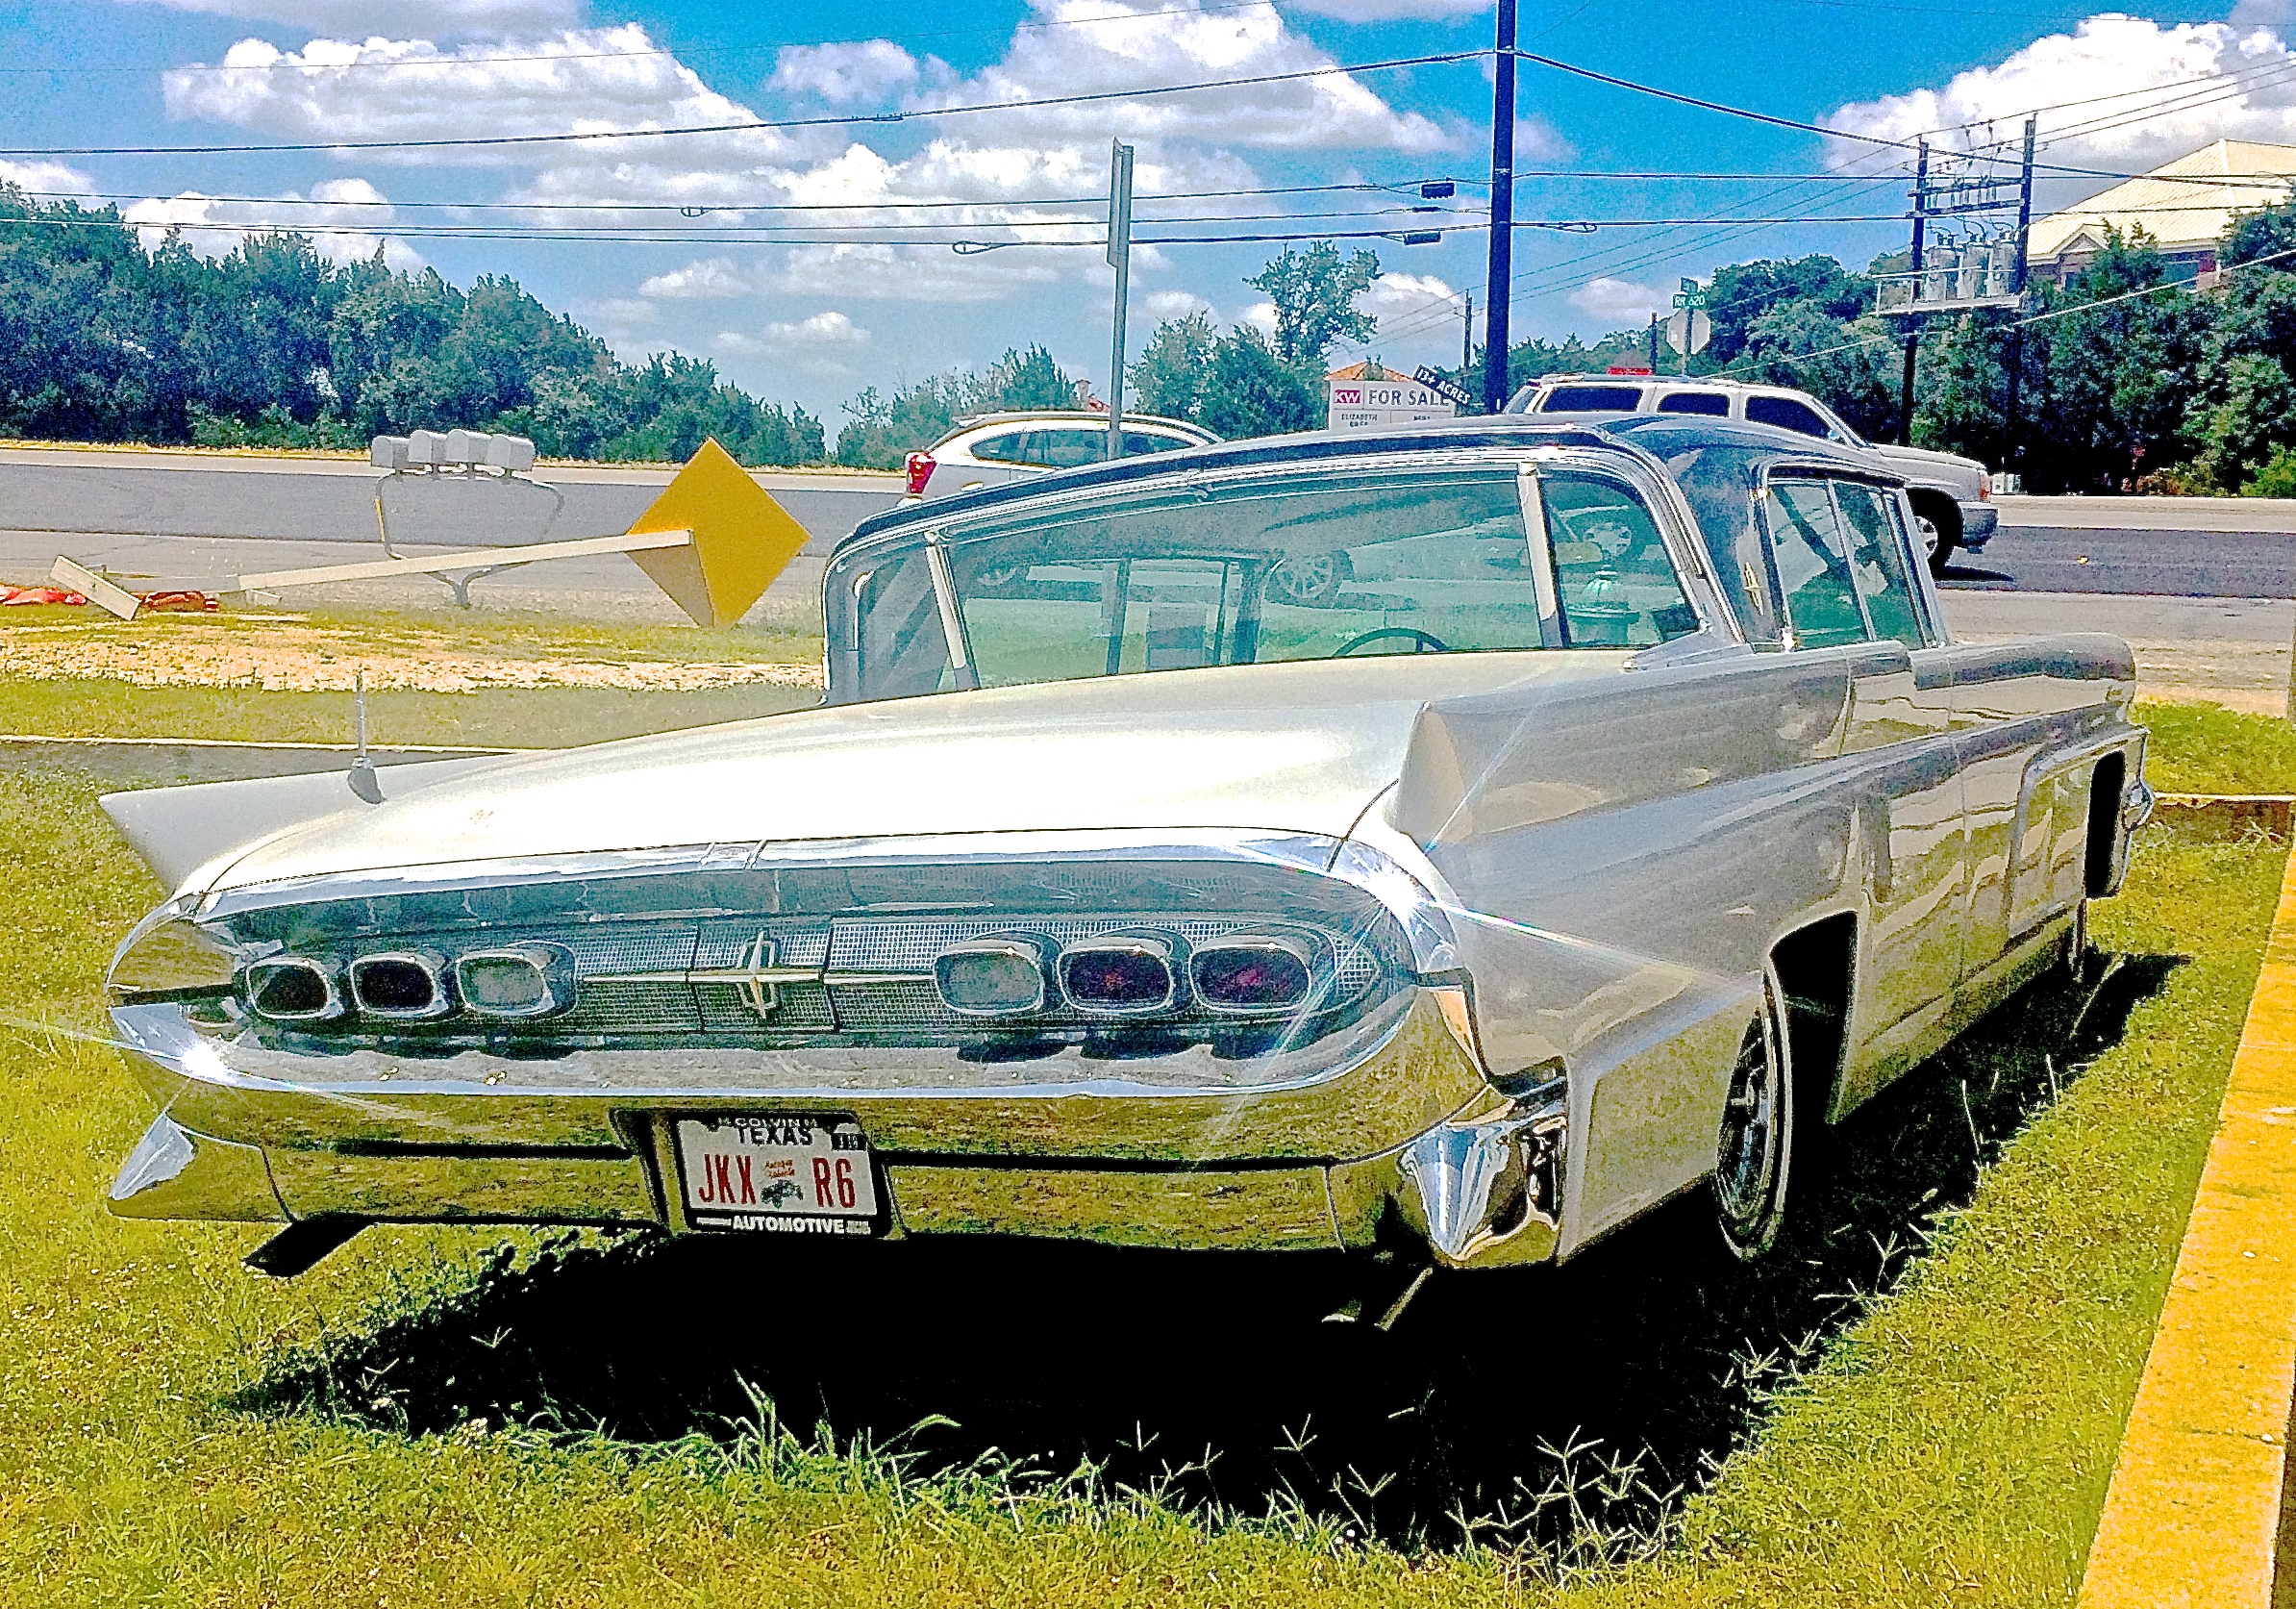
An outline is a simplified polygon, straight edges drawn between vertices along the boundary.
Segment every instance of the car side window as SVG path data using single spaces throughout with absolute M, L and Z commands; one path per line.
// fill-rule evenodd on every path
M 1028 454 L 1032 433 L 1015 431 L 988 437 L 977 441 L 967 450 L 968 456 L 979 462 L 1003 464 L 1029 465 L 1037 462 Z
M 1727 416 L 1729 410 L 1729 397 L 1724 391 L 1674 391 L 1662 397 L 1657 405 L 1657 412 L 1670 414 Z
M 1541 498 L 1548 521 L 1559 606 L 1567 642 L 1573 646 L 1636 647 L 1652 645 L 1697 630 L 1697 623 L 1660 533 L 1644 504 L 1625 487 L 1594 476 L 1549 474 L 1540 476 Z
M 1764 503 L 1772 553 L 1789 624 L 1798 647 L 1816 648 L 1861 641 L 1867 639 L 1867 628 L 1832 495 L 1824 480 L 1773 480 Z
M 1834 490 L 1842 515 L 1852 574 L 1877 637 L 1894 639 L 1914 649 L 1928 645 L 1907 561 L 1903 535 L 1894 515 L 1894 499 L 1876 488 L 1850 481 L 1836 481 Z
M 1595 385 L 1557 386 L 1540 405 L 1540 412 L 1634 412 L 1637 410 L 1641 395 L 1641 388 Z
M 1192 444 L 1181 439 L 1156 434 L 1126 430 L 1124 437 L 1124 452 L 1127 457 L 1136 457 L 1178 450 Z
M 1830 437 L 1831 431 L 1825 420 L 1811 408 L 1790 397 L 1754 393 L 1746 398 L 1744 416 L 1749 422 L 1767 424 L 1821 439 Z
M 1051 429 L 1040 433 L 1044 440 L 1042 453 L 1033 461 L 1051 468 L 1074 467 L 1101 462 L 1106 454 L 1107 432 L 1105 427 Z

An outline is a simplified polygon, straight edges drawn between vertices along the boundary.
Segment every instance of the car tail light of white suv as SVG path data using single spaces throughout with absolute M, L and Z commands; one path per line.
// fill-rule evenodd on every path
M 936 461 L 926 451 L 911 451 L 906 457 L 907 491 L 909 496 L 922 496 L 932 474 L 936 466 Z

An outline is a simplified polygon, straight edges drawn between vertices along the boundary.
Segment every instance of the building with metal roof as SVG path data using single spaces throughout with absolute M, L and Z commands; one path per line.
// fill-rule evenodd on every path
M 2296 146 L 2220 139 L 2137 178 L 2126 180 L 2072 207 L 2034 221 L 2029 239 L 2029 278 L 2060 285 L 2088 266 L 2114 230 L 2126 237 L 2143 229 L 2180 279 L 2214 275 L 2220 240 L 2238 214 L 2288 201 L 2296 172 Z

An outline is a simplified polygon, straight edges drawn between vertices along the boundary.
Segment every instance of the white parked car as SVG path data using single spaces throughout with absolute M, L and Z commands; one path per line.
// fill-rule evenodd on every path
M 1909 446 L 1869 442 L 1813 395 L 1789 389 L 1708 378 L 1632 374 L 1548 375 L 1520 389 L 1508 406 L 1510 413 L 1568 414 L 1640 413 L 1735 418 L 1780 428 L 1873 453 L 1906 480 L 1919 538 L 1934 575 L 1941 575 L 1957 548 L 1977 553 L 1990 540 L 1999 522 L 1989 476 L 1983 463 L 1956 455 Z
M 967 418 L 932 446 L 907 455 L 908 494 L 912 498 L 934 497 L 1003 483 L 1052 470 L 1101 463 L 1107 457 L 1108 420 L 1106 414 L 1063 411 L 1000 413 Z M 1218 442 L 1219 438 L 1196 425 L 1172 418 L 1126 415 L 1123 458 L 1142 457 Z

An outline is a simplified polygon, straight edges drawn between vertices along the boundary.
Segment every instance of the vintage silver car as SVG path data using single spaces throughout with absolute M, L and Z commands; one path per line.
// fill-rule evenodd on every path
M 291 1273 L 372 1221 L 499 1220 L 858 1237 L 1011 1234 L 1172 1247 L 1357 1248 L 1425 1266 L 1510 1266 L 1569 1256 L 1667 1199 L 1704 1189 L 1727 1245 L 1749 1258 L 1772 1246 L 1822 1131 L 2080 943 L 2085 900 L 2114 892 L 2148 804 L 2129 648 L 2102 635 L 1957 645 L 1915 552 L 1904 489 L 1864 457 L 1756 425 L 1662 415 L 1596 426 L 1529 416 L 1232 444 L 1082 469 L 887 512 L 839 545 L 825 569 L 826 701 L 799 714 L 561 752 L 312 777 L 126 792 L 106 808 L 175 892 L 125 939 L 110 978 L 117 1038 L 162 1112 L 110 1191 L 116 1213 L 286 1223 L 250 1262 Z M 1317 605 L 1280 601 L 1285 562 L 1345 551 L 1350 581 Z

